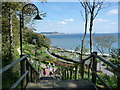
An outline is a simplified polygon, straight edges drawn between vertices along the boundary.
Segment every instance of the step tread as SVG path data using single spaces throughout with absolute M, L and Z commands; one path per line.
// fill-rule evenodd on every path
M 53 80 L 40 80 L 40 82 L 35 83 L 29 82 L 27 86 L 27 88 L 97 88 L 95 86 L 90 80 L 86 79 L 83 79 L 79 80 L 65 80 L 61 81 Z

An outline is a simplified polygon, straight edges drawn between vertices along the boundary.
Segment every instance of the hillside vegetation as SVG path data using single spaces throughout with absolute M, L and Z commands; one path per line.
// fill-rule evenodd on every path
M 19 58 L 20 58 L 19 51 L 18 53 L 18 48 L 20 48 L 20 22 L 18 13 L 15 13 L 20 11 L 22 11 L 21 10 L 26 3 L 27 2 L 2 2 L 2 12 L 0 16 L 2 16 L 2 67 L 4 67 Z M 29 51 L 22 52 L 25 54 L 29 54 L 27 52 L 30 54 L 34 54 L 31 52 L 30 53 L 29 50 L 32 47 L 35 47 L 32 45 L 36 45 L 36 47 L 40 48 L 44 46 L 44 47 L 49 48 L 50 43 L 51 43 L 49 38 L 48 38 L 43 35 L 36 33 L 32 32 L 34 31 L 33 23 L 31 23 L 32 16 L 30 17 L 24 17 L 24 28 L 22 30 L 22 38 L 23 50 L 25 47 Z M 20 66 L 19 68 L 19 63 L 16 65 L 12 67 L 14 68 L 12 68 L 6 72 L 4 72 L 2 76 L 3 76 L 2 80 L 3 88 L 8 88 L 18 79 L 20 75 L 20 70 L 19 72 Z M 26 23 L 30 26 L 31 27 L 26 27 Z M 30 45 L 31 47 L 26 47 Z

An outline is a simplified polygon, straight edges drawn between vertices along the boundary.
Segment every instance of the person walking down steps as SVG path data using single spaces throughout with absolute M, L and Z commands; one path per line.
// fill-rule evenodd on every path
M 43 70 L 43 75 L 46 75 L 46 71 L 44 67 Z
M 51 66 L 50 69 L 50 71 L 49 75 L 51 76 L 53 74 L 53 70 Z

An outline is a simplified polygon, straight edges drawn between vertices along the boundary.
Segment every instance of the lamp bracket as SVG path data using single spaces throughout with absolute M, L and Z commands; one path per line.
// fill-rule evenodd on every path
M 22 13 L 28 16 L 34 15 L 39 13 L 38 8 L 33 4 L 29 3 L 25 5 L 22 10 Z

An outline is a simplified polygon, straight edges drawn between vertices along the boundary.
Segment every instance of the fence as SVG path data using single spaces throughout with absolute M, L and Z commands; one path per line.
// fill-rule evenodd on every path
M 99 60 L 103 62 L 109 66 L 113 69 L 113 73 L 117 76 L 117 89 L 120 90 L 120 66 L 115 65 L 107 61 L 101 57 L 97 55 L 97 52 L 93 52 L 88 58 L 84 59 L 84 61 L 82 62 L 84 62 L 89 59 L 91 58 L 92 60 L 92 64 L 90 68 L 88 69 L 91 69 L 92 73 L 92 81 L 95 85 L 96 83 L 96 78 L 98 78 L 102 83 L 105 87 L 111 89 L 111 87 L 107 85 L 105 81 L 103 81 L 103 80 L 97 73 L 97 60 Z
M 39 81 L 38 77 L 39 79 L 39 74 L 36 70 L 30 63 L 28 59 L 29 55 L 24 55 L 26 56 L 23 56 L 19 59 L 15 61 L 14 61 L 10 64 L 6 66 L 1 69 L 0 70 L 0 74 L 5 73 L 3 72 L 7 72 L 8 68 L 9 69 L 14 65 L 20 62 L 20 71 L 21 77 L 10 87 L 12 88 L 16 88 L 16 87 L 20 82 L 21 84 L 21 88 L 25 88 L 29 81 L 30 82 L 37 82 L 38 79 Z

